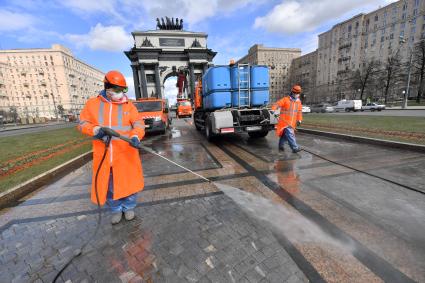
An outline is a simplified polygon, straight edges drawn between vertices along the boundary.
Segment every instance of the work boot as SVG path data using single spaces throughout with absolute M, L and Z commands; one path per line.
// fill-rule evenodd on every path
M 129 211 L 125 211 L 124 214 L 126 220 L 129 221 L 134 219 L 135 215 L 134 210 L 127 210 Z
M 122 212 L 118 212 L 120 213 L 113 213 L 111 218 L 111 222 L 113 225 L 117 224 L 121 221 L 122 217 Z
M 280 152 L 281 150 L 283 152 L 284 151 L 284 147 L 280 147 L 278 148 Z
M 301 147 L 300 149 L 299 147 L 292 150 L 293 153 L 297 153 L 301 151 Z

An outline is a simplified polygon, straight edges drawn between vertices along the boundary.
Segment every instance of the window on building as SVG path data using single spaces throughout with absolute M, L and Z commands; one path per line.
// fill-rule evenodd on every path
M 406 14 L 404 12 L 402 15 L 402 20 L 406 20 Z
M 416 16 L 417 14 L 417 9 L 414 9 L 413 12 L 413 16 Z
M 404 12 L 407 8 L 407 3 L 404 3 L 402 9 Z
M 417 7 L 419 6 L 420 2 L 420 0 L 415 0 L 415 2 L 414 6 Z
M 377 13 L 375 16 L 375 22 L 379 21 L 377 20 L 379 19 Z

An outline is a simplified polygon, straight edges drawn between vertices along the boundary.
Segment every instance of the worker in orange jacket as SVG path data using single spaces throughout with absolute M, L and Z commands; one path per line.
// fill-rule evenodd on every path
M 300 125 L 302 121 L 302 106 L 301 102 L 299 98 L 302 90 L 299 85 L 294 85 L 291 90 L 290 95 L 283 98 L 276 102 L 272 107 L 273 110 L 280 108 L 280 112 L 279 119 L 277 124 L 276 133 L 279 138 L 280 136 L 279 145 L 279 150 L 284 152 L 284 145 L 286 141 L 287 141 L 293 152 L 296 153 L 300 151 L 300 147 L 296 144 L 295 132 L 296 126 Z
M 112 212 L 111 224 L 116 224 L 121 221 L 123 212 L 126 220 L 131 220 L 135 217 L 134 208 L 136 207 L 137 193 L 145 188 L 141 161 L 138 149 L 141 140 L 145 134 L 143 121 L 134 105 L 130 102 L 125 94 L 127 86 L 124 76 L 119 71 L 110 71 L 104 77 L 104 88 L 97 97 L 89 99 L 81 112 L 78 128 L 82 133 L 93 137 L 93 169 L 91 199 L 94 203 L 101 205 L 107 204 Z M 112 136 L 103 162 L 101 166 L 97 180 L 97 196 L 95 186 L 95 176 L 104 153 L 108 137 L 101 127 L 108 127 L 131 139 L 131 144 Z

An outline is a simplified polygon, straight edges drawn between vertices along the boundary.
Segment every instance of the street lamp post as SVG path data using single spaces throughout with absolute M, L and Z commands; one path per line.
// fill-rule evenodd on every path
M 406 89 L 407 90 L 403 91 L 403 98 L 402 109 L 406 109 L 407 107 L 407 103 L 410 90 L 411 72 L 411 68 L 413 56 L 413 48 L 410 44 L 408 49 L 410 52 L 408 68 L 408 78 L 407 82 Z M 400 37 L 400 44 L 405 43 L 406 43 L 406 41 L 401 35 Z
M 56 117 L 57 123 L 59 120 L 58 113 L 58 109 L 56 108 L 56 104 L 55 99 L 53 93 L 51 93 L 51 95 L 53 100 L 54 108 L 54 112 Z
M 408 69 L 408 77 L 406 89 L 403 99 L 402 109 L 406 109 L 407 107 L 407 105 L 408 97 L 410 93 L 410 89 L 411 73 L 411 67 L 413 55 L 413 52 L 412 47 L 409 46 L 410 54 Z

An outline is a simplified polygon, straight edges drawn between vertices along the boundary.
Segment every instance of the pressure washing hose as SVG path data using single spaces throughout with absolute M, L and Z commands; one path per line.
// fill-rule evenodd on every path
M 98 219 L 97 223 L 96 228 L 92 236 L 82 245 L 80 249 L 75 250 L 73 257 L 68 261 L 56 275 L 54 279 L 53 278 L 53 283 L 55 283 L 59 277 L 67 267 L 71 264 L 74 259 L 80 256 L 85 248 L 89 243 L 96 235 L 97 234 L 100 227 L 102 215 L 102 212 L 99 199 L 97 183 L 99 173 L 105 159 L 111 140 L 111 136 L 109 134 L 105 142 L 105 149 L 103 155 L 96 172 L 95 177 L 95 190 L 96 200 L 98 209 Z

